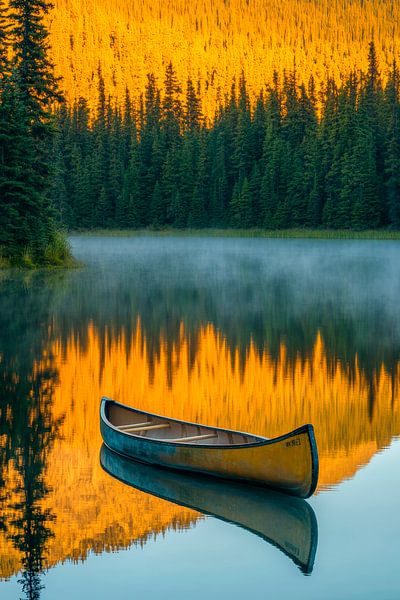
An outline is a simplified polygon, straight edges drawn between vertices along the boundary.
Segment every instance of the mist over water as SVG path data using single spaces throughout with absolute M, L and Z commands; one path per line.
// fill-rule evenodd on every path
M 400 344 L 399 298 L 400 294 L 400 243 L 396 241 L 284 240 L 239 238 L 167 237 L 152 236 L 121 238 L 94 237 L 72 239 L 74 252 L 78 258 L 87 261 L 91 284 L 89 294 L 106 294 L 107 300 L 98 306 L 99 311 L 107 310 L 111 304 L 124 310 L 129 305 L 133 319 L 137 312 L 143 320 L 149 311 L 158 312 L 159 326 L 168 329 L 173 321 L 196 323 L 212 322 L 223 333 L 244 341 L 254 337 L 261 345 L 265 341 L 275 344 L 284 337 L 290 343 L 296 332 L 303 331 L 305 336 L 315 335 L 319 329 L 328 343 L 342 335 L 344 324 L 353 337 L 353 354 L 367 351 L 368 346 L 375 346 L 376 360 L 382 360 L 387 353 L 398 352 Z

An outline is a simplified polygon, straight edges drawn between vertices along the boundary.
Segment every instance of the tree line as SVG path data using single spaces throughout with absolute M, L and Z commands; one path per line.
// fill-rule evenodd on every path
M 271 83 L 251 104 L 244 76 L 232 83 L 231 92 L 219 104 L 212 122 L 206 122 L 202 112 L 200 87 L 189 78 L 184 96 L 172 64 L 167 66 L 161 90 L 153 74 L 148 75 L 145 93 L 135 104 L 127 91 L 123 106 L 113 106 L 106 92 L 100 68 L 97 110 L 93 116 L 83 98 L 70 107 L 63 105 L 57 114 L 59 134 L 54 145 L 54 160 L 58 168 L 52 197 L 61 222 L 69 228 L 138 228 L 147 227 L 202 228 L 206 227 L 273 228 L 311 227 L 365 229 L 400 226 L 400 120 L 399 71 L 395 61 L 384 86 L 381 79 L 374 44 L 370 42 L 367 72 L 354 71 L 339 85 L 328 77 L 320 94 L 316 93 L 313 78 L 305 85 L 300 81 L 295 67 L 280 78 L 276 72 Z

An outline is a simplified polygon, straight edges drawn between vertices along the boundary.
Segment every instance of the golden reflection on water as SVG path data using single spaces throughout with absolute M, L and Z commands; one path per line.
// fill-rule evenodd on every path
M 49 509 L 54 517 L 48 525 L 54 535 L 48 541 L 44 562 L 46 567 L 65 560 L 84 560 L 89 552 L 110 551 L 127 547 L 134 542 L 142 544 L 149 538 L 172 528 L 187 528 L 200 517 L 198 513 L 141 493 L 111 479 L 99 466 L 100 433 L 99 428 L 99 401 L 103 394 L 142 409 L 183 419 L 237 429 L 273 437 L 311 421 L 315 427 L 320 458 L 319 491 L 352 477 L 360 466 L 366 464 L 376 452 L 387 446 L 400 431 L 399 392 L 399 364 L 394 375 L 382 367 L 371 379 L 357 368 L 328 360 L 322 339 L 318 335 L 309 357 L 289 361 L 283 344 L 277 360 L 250 345 L 244 362 L 237 352 L 232 353 L 225 339 L 211 325 L 201 328 L 194 357 L 182 325 L 179 341 L 172 350 L 162 340 L 158 354 L 150 360 L 150 353 L 138 322 L 135 337 L 128 343 L 123 335 L 102 340 L 94 326 L 90 326 L 85 345 L 71 335 L 65 347 L 59 340 L 34 368 L 39 372 L 51 367 L 58 375 L 53 392 L 53 419 L 61 419 L 60 433 L 49 454 L 45 472 L 46 484 L 50 490 L 43 502 L 43 511 Z M 21 556 L 10 541 L 11 524 L 7 536 L 0 534 L 0 578 L 8 577 L 20 569 Z M 18 475 L 11 465 L 5 482 L 10 499 L 5 518 L 9 524 L 13 519 L 13 491 Z

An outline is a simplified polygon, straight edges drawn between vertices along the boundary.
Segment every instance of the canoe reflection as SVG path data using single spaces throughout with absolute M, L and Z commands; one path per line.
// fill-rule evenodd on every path
M 318 540 L 318 526 L 314 511 L 306 501 L 266 489 L 233 482 L 227 482 L 205 476 L 188 474 L 146 465 L 120 456 L 103 445 L 100 454 L 100 462 L 104 470 L 115 478 L 133 487 L 150 494 L 245 528 L 278 548 L 294 561 L 305 575 L 312 572 Z

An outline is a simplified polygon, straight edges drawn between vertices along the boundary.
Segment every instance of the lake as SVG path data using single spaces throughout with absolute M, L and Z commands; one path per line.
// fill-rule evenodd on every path
M 74 236 L 71 241 L 75 255 L 85 266 L 71 271 L 0 273 L 0 598 L 7 599 L 133 598 L 143 593 L 148 598 L 181 599 L 227 598 L 295 596 L 310 599 L 399 599 L 400 579 L 398 567 L 400 471 L 400 241 L 286 240 L 145 235 L 129 237 Z M 131 463 L 104 451 L 99 430 L 99 405 L 102 394 L 154 413 L 275 437 L 308 422 L 314 424 L 320 459 L 320 477 L 317 492 L 308 502 L 236 488 L 228 484 L 202 483 Z M 173 490 L 174 503 L 163 498 L 160 489 Z

